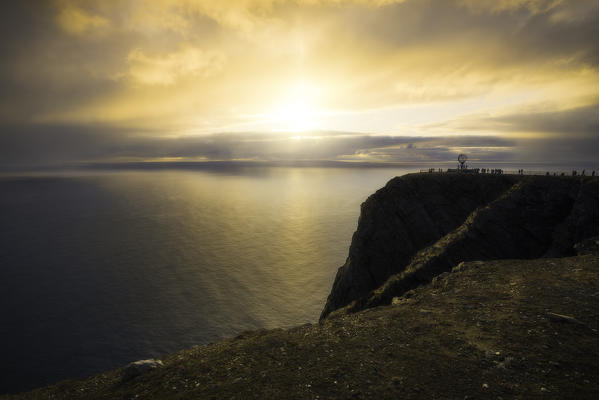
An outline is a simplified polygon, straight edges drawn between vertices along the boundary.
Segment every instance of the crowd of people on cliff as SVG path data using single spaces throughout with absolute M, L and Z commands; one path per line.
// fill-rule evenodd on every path
M 485 168 L 479 169 L 480 168 L 470 169 L 464 168 L 462 169 L 448 169 L 444 172 L 467 172 L 473 173 L 494 174 L 504 174 L 504 169 L 489 169 Z M 580 173 L 576 170 L 572 170 L 572 176 L 587 176 L 587 172 L 584 168 Z M 554 176 L 564 176 L 567 174 L 564 172 L 550 172 L 548 171 L 544 174 L 547 176 L 553 175 Z M 436 173 L 434 172 L 443 173 L 443 168 L 429 168 L 427 173 Z M 517 172 L 518 175 L 524 175 L 525 173 L 524 169 L 518 169 Z M 595 170 L 591 170 L 590 176 L 594 176 L 598 175 Z M 529 170 L 529 174 L 538 175 L 543 174 L 538 172 L 530 172 Z M 425 172 L 422 169 L 421 172 Z
M 586 171 L 584 168 L 580 174 L 580 176 L 584 176 L 586 175 Z M 572 171 L 572 176 L 576 176 L 577 175 L 577 171 L 575 170 Z M 591 172 L 591 176 L 595 176 L 595 172 L 594 170 Z

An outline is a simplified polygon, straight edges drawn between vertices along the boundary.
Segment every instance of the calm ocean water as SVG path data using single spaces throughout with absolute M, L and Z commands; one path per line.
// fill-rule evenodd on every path
M 0 344 L 2 359 L 0 370 L 0 393 L 17 391 L 118 367 L 134 360 L 158 356 L 198 344 L 212 342 L 247 329 L 285 327 L 316 321 L 331 287 L 336 269 L 345 262 L 351 237 L 357 225 L 360 202 L 393 177 L 412 171 L 389 169 L 280 168 L 253 168 L 218 171 L 162 171 L 90 172 L 57 176 L 0 178 Z

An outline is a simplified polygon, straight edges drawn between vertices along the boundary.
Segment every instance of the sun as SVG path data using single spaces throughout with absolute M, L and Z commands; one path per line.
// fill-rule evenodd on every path
M 319 87 L 305 82 L 297 82 L 289 87 L 273 108 L 269 114 L 269 121 L 275 129 L 286 131 L 297 132 L 312 130 L 318 128 L 318 119 L 321 114 L 318 108 Z
M 274 113 L 275 124 L 282 130 L 295 132 L 308 130 L 316 128 L 317 124 L 316 120 L 317 116 L 317 110 L 301 99 L 297 99 L 281 105 Z

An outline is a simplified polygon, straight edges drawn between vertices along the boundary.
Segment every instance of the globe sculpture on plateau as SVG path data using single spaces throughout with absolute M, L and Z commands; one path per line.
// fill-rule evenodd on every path
M 463 154 L 459 154 L 458 159 L 459 164 L 458 168 L 459 170 L 463 170 L 467 168 L 466 162 L 468 158 L 467 155 Z

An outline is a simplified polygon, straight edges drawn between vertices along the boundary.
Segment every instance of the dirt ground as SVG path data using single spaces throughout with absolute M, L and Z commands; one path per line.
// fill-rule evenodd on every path
M 599 254 L 583 256 L 553 259 L 488 261 L 462 263 L 451 272 L 438 277 L 430 284 L 393 299 L 393 304 L 290 329 L 246 332 L 228 340 L 179 352 L 162 358 L 165 366 L 123 383 L 120 370 L 111 371 L 79 381 L 67 381 L 8 399 L 339 399 L 517 399 L 554 398 L 599 399 Z

